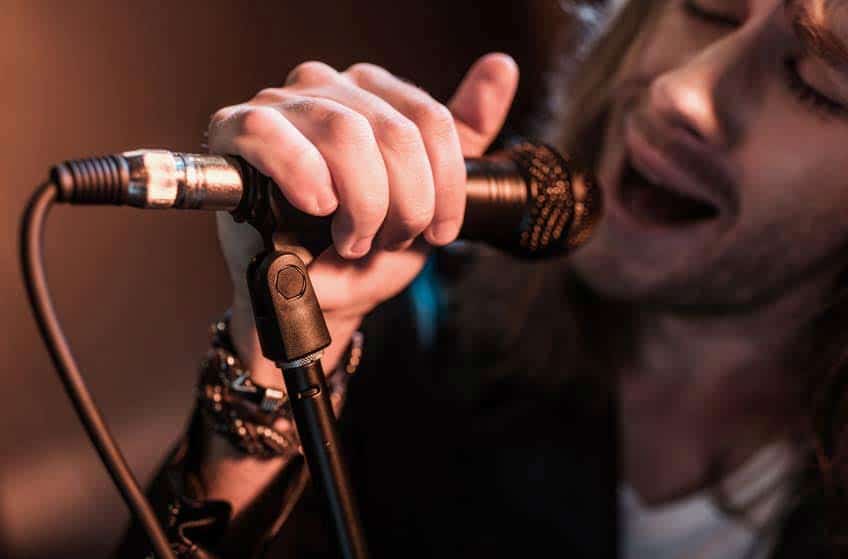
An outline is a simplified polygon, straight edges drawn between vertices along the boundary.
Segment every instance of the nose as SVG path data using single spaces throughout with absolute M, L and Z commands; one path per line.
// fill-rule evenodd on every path
M 758 103 L 759 91 L 757 74 L 759 65 L 757 51 L 762 35 L 758 29 L 744 26 L 732 31 L 717 41 L 685 58 L 673 67 L 657 76 L 650 85 L 649 96 L 649 109 L 668 126 L 675 128 L 712 147 L 727 149 L 737 143 L 744 132 L 745 123 L 749 115 Z

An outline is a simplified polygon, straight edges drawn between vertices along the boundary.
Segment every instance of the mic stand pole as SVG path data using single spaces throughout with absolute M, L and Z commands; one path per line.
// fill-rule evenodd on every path
M 292 247 L 293 251 L 267 251 L 255 257 L 248 271 L 248 283 L 259 337 L 265 357 L 275 362 L 282 372 L 304 455 L 316 487 L 325 500 L 342 556 L 346 559 L 365 559 L 367 555 L 364 536 L 340 444 L 321 360 L 322 350 L 332 342 L 303 260 L 294 252 L 298 247 Z
M 368 559 L 366 543 L 343 454 L 321 362 L 322 351 L 331 344 L 331 339 L 304 262 L 331 245 L 327 218 L 314 219 L 310 216 L 301 224 L 288 202 L 274 183 L 237 158 L 233 158 L 241 169 L 245 187 L 241 204 L 232 213 L 234 220 L 251 224 L 263 238 L 265 251 L 255 256 L 246 273 L 256 326 L 263 354 L 281 369 L 306 463 L 316 488 L 324 500 L 341 556 L 345 559 Z

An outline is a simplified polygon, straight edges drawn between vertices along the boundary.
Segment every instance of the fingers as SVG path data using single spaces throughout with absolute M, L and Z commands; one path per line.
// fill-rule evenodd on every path
M 473 65 L 447 109 L 421 90 L 372 65 L 358 64 L 341 74 L 325 64 L 313 62 L 300 65 L 288 76 L 285 87 L 264 89 L 249 102 L 219 110 L 210 122 L 209 141 L 211 151 L 240 155 L 279 185 L 283 194 L 296 208 L 316 216 L 334 213 L 332 228 L 334 246 L 339 256 L 347 259 L 364 257 L 373 247 L 392 250 L 406 249 L 421 233 L 430 244 L 443 245 L 453 241 L 459 233 L 465 209 L 465 167 L 462 155 L 480 155 L 501 127 L 516 89 L 517 73 L 514 62 L 504 55 L 488 55 Z
M 299 92 L 312 98 L 330 100 L 346 106 L 364 117 L 369 123 L 381 155 L 388 179 L 389 204 L 386 216 L 378 236 L 377 247 L 392 250 L 405 249 L 432 222 L 435 201 L 433 175 L 421 131 L 415 123 L 400 112 L 388 101 L 359 87 L 353 82 L 340 76 L 327 86 L 300 89 Z
M 281 187 L 286 198 L 298 209 L 314 215 L 327 215 L 333 212 L 338 204 L 329 169 L 321 153 L 297 128 L 278 111 L 270 107 L 243 105 L 221 109 L 212 117 L 209 135 L 209 149 L 214 153 L 240 155 Z
M 326 215 L 337 209 L 332 226 L 333 241 L 340 254 L 347 258 L 361 257 L 370 250 L 372 241 L 384 219 L 388 205 L 388 178 L 371 126 L 363 116 L 337 102 L 288 95 L 283 102 L 274 105 L 250 104 L 217 112 L 210 130 L 210 150 L 240 155 L 277 183 L 288 200 L 296 207 L 314 215 Z
M 356 64 L 344 72 L 357 86 L 384 100 L 418 128 L 421 136 L 431 172 L 434 191 L 434 204 L 431 220 L 425 231 L 425 237 L 432 245 L 444 245 L 454 241 L 460 230 L 465 208 L 465 188 L 466 172 L 458 135 L 453 117 L 449 110 L 422 90 L 401 80 L 382 68 L 368 64 Z
M 381 302 L 397 294 L 411 282 L 424 265 L 430 246 L 419 237 L 409 249 L 401 252 L 374 251 L 362 258 L 352 261 L 343 259 L 331 246 L 308 265 L 310 279 L 323 311 L 341 316 L 360 316 Z
M 510 56 L 499 53 L 493 53 L 481 57 L 469 70 L 448 105 L 457 121 L 457 127 L 465 156 L 480 156 L 490 144 L 502 127 L 514 98 L 518 83 L 519 74 L 517 65 Z
M 346 258 L 358 258 L 368 253 L 387 213 L 389 202 L 389 178 L 374 131 L 366 117 L 345 105 L 329 99 L 311 98 L 291 100 L 275 107 L 311 141 L 321 154 L 329 168 L 339 201 L 339 208 L 332 220 L 332 233 L 334 244 L 340 254 Z

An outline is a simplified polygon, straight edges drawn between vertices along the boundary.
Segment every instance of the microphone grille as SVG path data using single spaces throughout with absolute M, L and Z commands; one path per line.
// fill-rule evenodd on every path
M 565 157 L 547 145 L 523 142 L 509 148 L 509 157 L 515 162 L 527 185 L 528 195 L 526 211 L 519 230 L 520 256 L 532 258 L 543 258 L 567 253 L 580 246 L 588 240 L 600 216 L 601 204 L 596 182 L 586 174 L 581 172 Z

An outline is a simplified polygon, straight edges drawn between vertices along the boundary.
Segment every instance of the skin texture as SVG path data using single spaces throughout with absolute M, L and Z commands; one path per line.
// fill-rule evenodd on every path
M 382 68 L 360 63 L 340 72 L 320 62 L 305 62 L 290 72 L 283 87 L 264 90 L 245 103 L 221 109 L 211 117 L 208 142 L 213 152 L 240 155 L 265 174 L 273 178 L 293 205 L 312 215 L 334 214 L 332 225 L 334 245 L 309 263 L 309 273 L 333 340 L 322 359 L 325 370 L 332 370 L 365 314 L 406 287 L 422 269 L 430 249 L 454 241 L 460 228 L 465 205 L 465 171 L 463 156 L 481 156 L 502 126 L 517 88 L 518 68 L 508 55 L 493 53 L 480 58 L 469 70 L 446 106 Z M 283 387 L 279 370 L 261 355 L 244 275 L 250 258 L 262 250 L 262 242 L 251 227 L 234 223 L 227 213 L 218 215 L 219 235 L 234 287 L 231 332 L 239 354 L 257 381 L 266 385 Z M 210 450 L 200 472 L 208 497 L 230 501 L 236 514 L 285 466 L 281 460 L 262 461 L 238 455 L 225 440 L 212 435 L 208 441 Z
M 787 56 L 798 56 L 802 47 L 790 27 L 782 2 L 703 0 L 696 5 L 717 14 L 725 14 L 739 22 L 736 26 L 700 20 L 684 11 L 682 0 L 670 0 L 653 30 L 631 50 L 616 80 L 613 110 L 599 172 L 602 184 L 609 186 L 609 214 L 591 246 L 578 261 L 595 287 L 608 294 L 669 305 L 737 305 L 761 300 L 826 268 L 836 269 L 846 236 L 843 165 L 846 119 L 812 109 L 797 99 L 787 83 L 784 61 Z M 694 168 L 698 161 L 708 161 L 710 170 L 702 173 L 706 189 L 725 181 L 730 193 L 718 219 L 697 227 L 662 228 L 642 227 L 628 219 L 615 193 L 623 163 L 635 153 L 644 161 L 658 156 L 679 161 L 680 166 Z M 808 83 L 836 100 L 848 101 L 848 78 L 830 69 L 818 56 L 799 58 L 799 71 Z M 833 9 L 830 21 L 848 22 L 843 9 Z
M 786 70 L 785 59 L 796 58 L 800 80 L 840 105 L 848 101 L 846 68 L 833 68 L 815 53 L 805 53 L 782 2 L 775 0 L 697 0 L 690 2 L 668 0 L 650 33 L 643 33 L 629 51 L 615 79 L 603 151 L 597 171 L 604 191 L 607 214 L 591 243 L 573 259 L 578 274 L 603 296 L 626 301 L 634 307 L 634 354 L 620 364 L 620 393 L 624 476 L 649 504 L 667 501 L 709 485 L 716 476 L 733 469 L 769 440 L 792 435 L 801 406 L 796 391 L 805 371 L 791 369 L 789 356 L 807 325 L 834 291 L 834 279 L 845 265 L 843 244 L 848 236 L 845 201 L 848 190 L 844 175 L 848 121 L 840 110 L 824 110 L 798 97 Z M 627 205 L 622 197 L 622 169 L 629 164 L 678 191 L 697 192 L 717 205 L 718 217 L 697 223 L 662 225 Z M 817 13 L 838 35 L 846 22 L 845 3 L 800 2 L 796 6 Z
M 332 229 L 334 245 L 310 264 L 309 272 L 335 342 L 323 359 L 328 368 L 364 315 L 376 305 L 401 291 L 423 267 L 429 247 L 447 245 L 457 237 L 465 207 L 463 156 L 480 156 L 501 128 L 517 87 L 518 69 L 507 55 L 489 54 L 474 63 L 447 106 L 375 65 L 357 64 L 340 73 L 321 62 L 307 62 L 292 70 L 284 87 L 263 90 L 247 103 L 218 110 L 210 122 L 209 143 L 212 152 L 239 154 L 264 173 L 274 178 L 294 206 L 313 215 L 334 214 Z M 258 237 L 250 227 L 237 225 L 223 213 L 218 219 L 221 242 L 234 284 L 234 333 L 239 350 L 255 373 L 269 382 L 280 382 L 273 366 L 262 359 L 255 336 L 244 275 L 250 257 L 262 248 Z
M 662 503 L 703 488 L 741 464 L 767 442 L 794 435 L 802 409 L 796 393 L 804 372 L 789 365 L 805 329 L 833 293 L 848 230 L 844 168 L 848 119 L 840 107 L 848 101 L 848 82 L 844 67 L 833 67 L 820 54 L 805 52 L 781 0 L 667 0 L 658 17 L 631 47 L 615 79 L 597 173 L 605 198 L 606 215 L 591 242 L 573 257 L 575 270 L 602 296 L 623 301 L 633 308 L 632 353 L 618 361 L 623 476 L 648 504 Z M 324 362 L 331 364 L 365 313 L 406 286 L 422 267 L 428 244 L 442 245 L 455 238 L 464 201 L 459 194 L 461 155 L 480 155 L 500 127 L 514 93 L 518 72 L 504 55 L 489 55 L 474 65 L 446 111 L 423 93 L 375 67 L 358 65 L 342 73 L 316 62 L 297 67 L 282 88 L 263 91 L 247 103 L 218 111 L 210 124 L 210 146 L 214 151 L 239 154 L 277 180 L 294 205 L 315 215 L 336 211 L 333 228 L 335 246 L 312 262 L 310 272 L 335 340 Z M 248 259 L 258 249 L 255 236 L 220 217 L 220 235 L 235 287 L 233 333 L 240 352 L 263 383 L 279 383 L 276 371 L 259 354 L 242 276 Z M 623 201 L 621 179 L 627 164 L 671 190 L 710 202 L 717 212 L 712 219 L 670 225 Z M 213 495 L 243 504 L 280 466 L 258 465 L 233 457 L 220 441 L 207 462 L 207 483 Z M 806 9 L 846 40 L 848 19 L 843 1 L 797 0 L 793 9 Z M 831 100 L 825 111 L 808 89 L 800 96 L 798 83 Z M 796 61 L 797 75 L 788 73 L 786 59 Z

